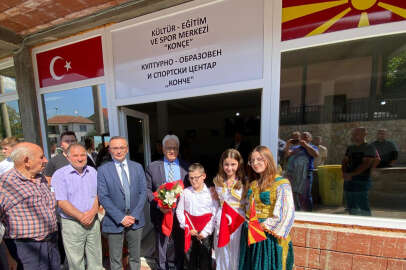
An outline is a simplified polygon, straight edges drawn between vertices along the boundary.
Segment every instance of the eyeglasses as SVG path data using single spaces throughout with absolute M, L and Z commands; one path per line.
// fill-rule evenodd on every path
M 164 150 L 169 151 L 178 151 L 179 148 L 177 147 L 165 147 Z
M 248 161 L 248 165 L 251 166 L 255 164 L 255 162 L 260 163 L 264 162 L 265 160 L 264 158 L 260 157 L 261 158 L 251 159 L 252 160 Z
M 202 176 L 203 175 L 199 175 L 201 176 L 189 177 L 189 180 L 194 181 L 195 180 L 199 180 Z
M 122 146 L 120 147 L 113 147 L 109 148 L 113 151 L 117 151 L 119 150 L 123 151 L 127 149 L 127 146 Z

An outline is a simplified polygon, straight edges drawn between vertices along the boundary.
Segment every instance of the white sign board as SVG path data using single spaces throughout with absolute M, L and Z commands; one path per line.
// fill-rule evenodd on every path
M 116 95 L 118 99 L 207 86 L 243 81 L 261 79 L 263 71 L 263 0 L 224 0 L 211 3 L 207 5 L 171 15 L 147 22 L 136 22 L 132 25 L 111 31 Z

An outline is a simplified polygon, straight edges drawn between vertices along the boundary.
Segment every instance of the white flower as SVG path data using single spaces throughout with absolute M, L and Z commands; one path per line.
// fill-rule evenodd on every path
M 179 185 L 178 184 L 174 190 L 175 195 L 176 194 L 180 194 L 182 191 L 182 187 Z
M 176 198 L 176 194 L 174 192 L 170 191 L 169 191 L 167 192 L 166 192 L 164 201 L 163 202 L 168 205 L 170 206 L 174 203 L 175 203 L 177 199 Z

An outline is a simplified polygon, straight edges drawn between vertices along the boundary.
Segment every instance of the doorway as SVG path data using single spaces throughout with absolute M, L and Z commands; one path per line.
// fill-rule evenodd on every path
M 211 185 L 210 179 L 214 177 L 218 169 L 218 162 L 222 152 L 228 148 L 245 144 L 241 151 L 245 161 L 253 147 L 260 143 L 261 89 L 253 89 L 251 90 L 171 100 L 141 104 L 131 105 L 120 108 L 122 134 L 129 139 L 130 153 L 130 158 L 144 165 L 162 157 L 161 142 L 163 137 L 167 134 L 176 134 L 180 140 L 180 157 L 190 163 L 197 162 L 202 163 L 207 172 L 208 185 Z

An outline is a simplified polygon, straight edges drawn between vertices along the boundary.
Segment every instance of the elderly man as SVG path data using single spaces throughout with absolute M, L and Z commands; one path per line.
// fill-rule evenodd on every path
M 144 212 L 144 207 L 146 200 L 146 187 L 144 170 L 140 164 L 127 159 L 128 147 L 128 143 L 126 139 L 122 137 L 117 136 L 110 138 L 110 145 L 109 150 L 113 160 L 105 163 L 98 169 L 98 193 L 100 202 L 106 212 L 103 221 L 102 228 L 103 232 L 107 234 L 110 256 L 110 270 L 119 270 L 123 269 L 122 262 L 123 239 L 126 238 L 129 252 L 129 265 L 131 270 L 140 269 L 141 265 L 140 260 L 140 252 L 142 236 L 142 229 L 145 225 Z
M 38 145 L 31 143 L 26 142 L 17 144 L 10 156 L 14 163 L 14 168 L 0 176 L 0 218 L 6 226 L 5 240 L 8 248 L 11 254 L 24 270 L 33 270 L 60 269 L 60 260 L 57 245 L 57 228 L 55 211 L 56 205 L 56 200 L 45 178 L 41 173 L 44 168 L 47 161 L 42 149 Z
M 97 171 L 92 167 L 87 165 L 87 156 L 86 149 L 80 144 L 71 144 L 68 148 L 66 153 L 70 164 L 57 170 L 53 175 L 51 182 L 54 189 L 55 195 L 58 205 L 61 210 L 61 222 L 63 242 L 70 270 L 85 270 L 85 256 L 87 263 L 87 269 L 103 270 L 101 242 L 100 223 L 97 217 L 98 208 L 97 185 Z
M 188 178 L 187 179 L 188 164 L 178 158 L 179 150 L 179 138 L 175 135 L 166 135 L 163 139 L 162 144 L 163 148 L 164 158 L 153 162 L 149 165 L 146 171 L 148 198 L 150 205 L 150 209 L 151 221 L 154 226 L 156 237 L 156 245 L 158 257 L 157 260 L 157 269 L 162 270 L 170 269 L 170 264 L 174 265 L 178 270 L 183 269 L 184 257 L 184 234 L 182 229 L 180 229 L 178 220 L 174 217 L 173 224 L 172 235 L 169 237 L 162 233 L 161 227 L 163 218 L 163 214 L 170 210 L 159 208 L 154 199 L 153 193 L 164 183 L 180 180 L 184 181 L 185 187 L 190 186 Z
M 371 181 L 370 177 L 371 173 L 371 169 L 376 159 L 377 152 L 374 146 L 366 142 L 366 138 L 367 132 L 365 127 L 359 127 L 352 130 L 351 135 L 351 139 L 353 145 L 348 146 L 342 164 L 342 168 L 344 180 L 344 192 L 348 210 L 350 215 L 359 215 L 370 216 L 371 214 L 369 203 L 368 194 L 371 185 Z

